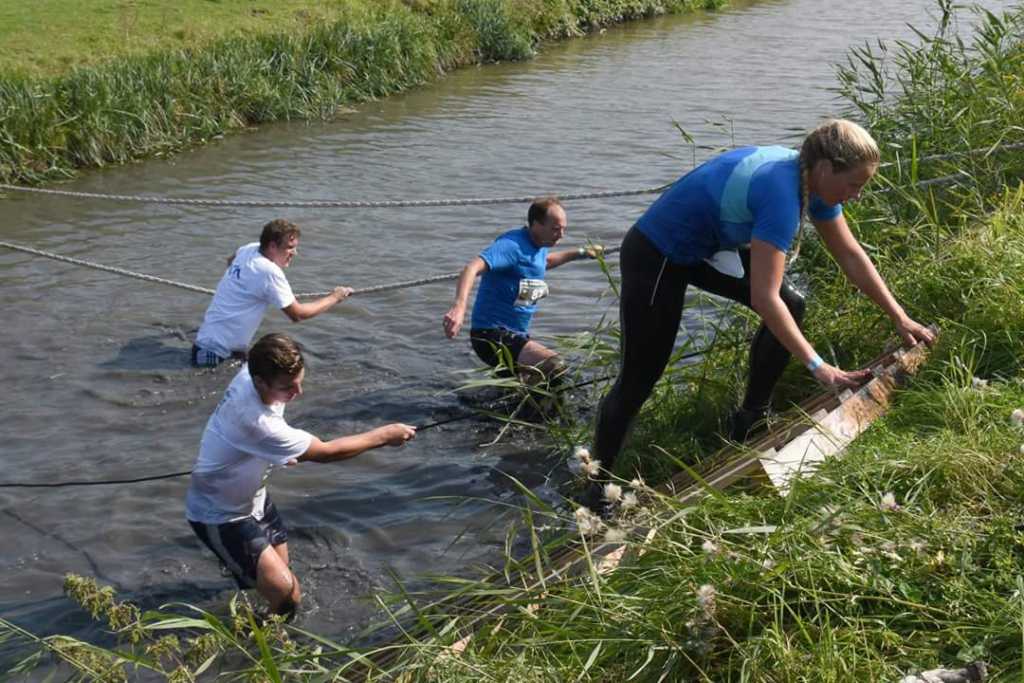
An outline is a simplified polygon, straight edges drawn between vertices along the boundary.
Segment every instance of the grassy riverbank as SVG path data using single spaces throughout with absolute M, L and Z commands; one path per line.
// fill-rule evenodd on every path
M 344 107 L 420 85 L 466 64 L 530 58 L 541 41 L 574 36 L 607 24 L 662 13 L 721 7 L 726 0 L 334 0 L 324 3 L 258 0 L 242 4 L 191 0 L 170 4 L 150 1 L 76 0 L 69 2 L 46 1 L 37 3 L 12 3 L 0 13 L 0 182 L 34 183 L 71 176 L 76 169 L 166 155 L 246 127 L 277 120 L 333 118 Z

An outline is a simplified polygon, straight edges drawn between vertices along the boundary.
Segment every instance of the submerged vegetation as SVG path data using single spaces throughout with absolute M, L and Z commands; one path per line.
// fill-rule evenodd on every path
M 813 477 L 795 483 L 786 497 L 755 491 L 713 494 L 684 506 L 647 488 L 680 462 L 693 462 L 717 444 L 720 418 L 734 402 L 745 378 L 745 353 L 740 344 L 756 321 L 738 310 L 707 330 L 717 341 L 700 364 L 676 363 L 665 375 L 644 410 L 619 467 L 620 489 L 609 490 L 621 513 L 610 534 L 633 549 L 614 572 L 593 571 L 524 593 L 521 585 L 454 580 L 448 586 L 495 606 L 501 615 L 473 630 L 473 616 L 420 607 L 426 596 L 401 596 L 423 638 L 409 635 L 392 646 L 403 653 L 392 665 L 404 680 L 440 681 L 691 680 L 780 681 L 897 681 L 908 672 L 984 660 L 995 682 L 1024 679 L 1024 426 L 1024 153 L 999 147 L 1020 141 L 1024 107 L 1024 9 L 984 17 L 972 40 L 956 37 L 952 1 L 941 0 L 939 31 L 912 44 L 857 49 L 839 73 L 841 90 L 880 143 L 888 163 L 863 201 L 848 208 L 851 225 L 912 317 L 942 327 L 941 341 L 910 387 L 900 392 L 891 411 Z M 7 639 L 37 645 L 38 657 L 51 655 L 85 679 L 125 680 L 140 668 L 183 682 L 211 675 L 258 680 L 344 680 L 367 667 L 362 653 L 276 621 L 262 623 L 240 602 L 223 618 L 187 606 L 139 615 L 88 580 L 70 579 L 68 592 L 122 636 L 120 650 L 107 650 L 62 637 L 37 638 L 1 621 Z M 799 266 L 811 303 L 805 323 L 812 342 L 846 368 L 873 358 L 892 331 L 875 307 L 854 292 L 821 245 L 808 235 Z M 548 568 L 540 527 L 554 525 L 609 534 L 601 522 L 581 513 L 572 520 L 534 500 L 526 518 L 527 570 Z M 577 341 L 594 373 L 606 374 L 616 362 L 613 324 Z M 803 369 L 792 366 L 776 400 L 793 401 L 814 389 Z M 551 437 L 567 450 L 588 437 L 588 424 L 552 427 Z
M 0 10 L 12 19 L 0 33 L 0 41 L 21 58 L 0 61 L 0 182 L 37 182 L 71 176 L 76 169 L 169 154 L 189 145 L 201 144 L 235 130 L 270 121 L 331 118 L 347 106 L 402 91 L 469 63 L 528 59 L 542 40 L 574 36 L 614 22 L 668 12 L 721 7 L 726 0 L 353 0 L 320 4 L 290 0 L 284 3 L 257 2 L 233 13 L 208 2 L 192 8 L 136 5 L 118 15 L 123 26 L 84 34 L 90 10 L 109 13 L 109 1 L 77 0 L 57 19 L 49 1 L 20 9 Z M 66 41 L 87 51 L 86 65 L 63 69 L 48 62 L 47 46 Z M 31 34 L 31 45 L 20 44 Z M 46 73 L 38 75 L 40 60 Z

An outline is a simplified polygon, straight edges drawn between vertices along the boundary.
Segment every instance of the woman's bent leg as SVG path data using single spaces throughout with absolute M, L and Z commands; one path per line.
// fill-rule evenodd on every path
M 748 379 L 745 397 L 739 409 L 730 417 L 728 435 L 731 440 L 744 441 L 756 426 L 763 422 L 770 404 L 773 391 L 790 358 L 790 354 L 762 322 L 755 334 L 750 348 Z M 728 298 L 751 309 L 750 280 L 750 249 L 741 249 L 739 253 L 744 267 L 744 275 L 741 279 L 720 273 L 705 262 L 693 267 L 688 275 L 690 283 L 706 291 Z M 780 296 L 798 325 L 802 326 L 805 307 L 804 297 L 784 278 L 780 291 Z
M 762 323 L 756 333 L 751 347 L 749 376 L 746 394 L 742 406 L 747 411 L 764 411 L 768 408 L 775 385 L 781 377 L 792 355 Z M 791 284 L 784 280 L 780 291 L 780 295 L 797 324 L 801 329 L 806 306 L 804 298 Z
M 755 334 L 751 344 L 748 383 L 742 409 L 752 414 L 758 413 L 762 418 L 770 403 L 772 393 L 790 358 L 790 354 L 762 322 Z M 750 249 L 741 249 L 739 253 L 745 270 L 744 277 L 737 278 L 718 272 L 705 262 L 693 267 L 689 274 L 689 282 L 704 290 L 737 302 L 751 308 L 750 283 Z M 784 278 L 780 291 L 780 296 L 798 325 L 802 326 L 805 309 L 804 296 Z
M 620 451 L 633 420 L 660 377 L 671 355 L 680 322 L 686 287 L 685 270 L 668 262 L 637 228 L 632 228 L 624 238 L 620 260 L 622 276 L 620 295 L 621 366 L 619 375 L 613 387 L 601 402 L 598 412 L 594 447 L 595 456 L 606 470 L 610 472 Z

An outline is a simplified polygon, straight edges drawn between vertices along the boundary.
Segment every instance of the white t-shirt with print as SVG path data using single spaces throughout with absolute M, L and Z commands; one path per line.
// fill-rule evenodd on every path
M 306 452 L 313 438 L 308 432 L 290 427 L 284 420 L 284 403 L 264 404 L 255 387 L 247 367 L 243 366 L 231 383 L 208 421 L 201 440 L 199 455 L 194 467 L 186 497 L 186 516 L 188 520 L 208 524 L 220 524 L 253 515 L 260 518 L 264 493 L 263 482 L 271 466 L 282 466 Z
M 268 305 L 281 309 L 293 304 L 295 298 L 283 270 L 259 252 L 259 243 L 254 242 L 240 247 L 220 281 L 197 334 L 196 345 L 224 357 L 228 357 L 234 352 L 247 350 Z

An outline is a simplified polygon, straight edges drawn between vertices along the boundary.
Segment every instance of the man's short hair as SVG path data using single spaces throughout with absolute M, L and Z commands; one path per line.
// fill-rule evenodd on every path
M 291 236 L 299 237 L 301 234 L 300 228 L 295 224 L 285 219 L 276 219 L 269 222 L 263 227 L 260 239 L 260 251 L 265 250 L 270 243 L 274 243 L 281 247 Z
M 527 226 L 531 226 L 535 222 L 544 223 L 547 219 L 550 211 L 552 207 L 562 207 L 560 202 L 556 197 L 550 196 L 535 199 L 529 207 L 527 218 Z
M 253 345 L 248 354 L 247 364 L 251 377 L 259 378 L 265 383 L 270 384 L 274 379 L 284 376 L 292 379 L 304 369 L 304 360 L 298 343 L 288 336 L 280 333 L 271 333 L 263 336 Z

